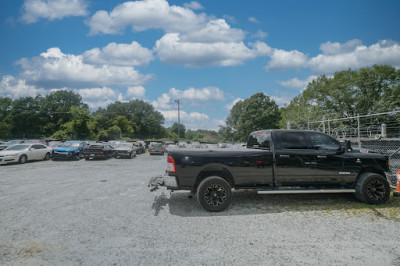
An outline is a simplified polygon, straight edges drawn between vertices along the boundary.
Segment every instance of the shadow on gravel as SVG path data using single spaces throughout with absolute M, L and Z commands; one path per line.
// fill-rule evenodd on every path
M 162 211 L 169 211 L 170 214 L 185 217 L 226 216 L 277 213 L 299 213 L 311 211 L 331 212 L 356 213 L 360 211 L 367 211 L 377 218 L 381 218 L 400 221 L 400 199 L 392 197 L 387 203 L 380 205 L 370 205 L 362 203 L 356 200 L 352 194 L 297 194 L 275 195 L 258 195 L 255 191 L 248 190 L 238 191 L 233 192 L 231 205 L 226 210 L 216 213 L 212 213 L 205 210 L 199 205 L 196 196 L 190 198 L 190 192 L 181 192 L 159 191 L 155 197 L 152 206 L 155 217 Z

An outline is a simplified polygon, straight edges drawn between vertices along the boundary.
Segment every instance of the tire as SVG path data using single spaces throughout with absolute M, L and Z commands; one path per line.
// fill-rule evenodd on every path
M 79 155 L 74 155 L 73 158 L 73 160 L 78 161 L 81 159 Z
M 44 160 L 50 160 L 51 155 L 49 154 L 51 153 L 46 153 L 45 158 L 44 156 Z
M 354 194 L 356 198 L 362 202 L 370 204 L 380 204 L 384 203 L 389 199 L 390 193 L 390 186 L 386 178 L 379 174 L 373 173 L 362 173 L 356 182 L 355 187 L 356 192 Z
M 89 161 L 89 158 L 87 157 L 84 158 L 86 159 L 84 160 Z
M 22 164 L 26 163 L 27 159 L 27 156 L 26 155 L 22 155 L 22 157 L 21 155 L 18 162 L 21 164 Z
M 218 212 L 223 210 L 228 207 L 231 201 L 231 196 L 232 194 L 231 187 L 227 181 L 220 177 L 216 176 L 210 176 L 201 181 L 198 187 L 197 192 L 197 197 L 199 202 L 202 207 L 208 211 L 213 212 Z

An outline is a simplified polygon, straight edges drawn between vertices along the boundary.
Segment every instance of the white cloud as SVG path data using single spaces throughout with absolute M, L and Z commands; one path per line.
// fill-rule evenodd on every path
M 143 98 L 145 96 L 145 92 L 146 92 L 145 88 L 141 86 L 136 86 L 132 87 L 128 87 L 124 98 L 128 100 L 130 100 L 138 98 Z
M 244 101 L 243 100 L 242 98 L 236 98 L 234 101 L 229 104 L 228 104 L 225 106 L 228 111 L 230 111 L 233 107 L 237 103 L 240 101 Z
M 127 26 L 132 26 L 133 31 L 142 31 L 153 28 L 154 29 L 162 29 L 168 32 L 189 32 L 199 28 L 206 20 L 206 16 L 203 14 L 196 14 L 191 9 L 174 5 L 170 6 L 168 2 L 164 0 L 145 0 L 141 1 L 136 1 L 126 2 L 117 6 L 110 13 L 104 10 L 98 11 L 89 19 L 85 22 L 90 28 L 90 34 L 97 34 L 101 33 L 106 34 L 121 34 Z
M 205 8 L 200 4 L 200 3 L 196 1 L 193 1 L 189 3 L 185 3 L 184 6 L 184 7 L 194 10 L 200 10 Z
M 251 35 L 252 38 L 261 39 L 266 39 L 268 35 L 267 33 L 261 30 L 258 30 L 257 32 Z
M 211 101 L 209 100 L 223 101 L 224 99 L 224 92 L 219 89 L 215 87 L 208 87 L 200 89 L 190 88 L 188 89 L 183 91 L 172 88 L 170 89 L 169 93 L 172 97 L 185 100 L 202 101 Z
M 271 99 L 274 100 L 277 105 L 282 106 L 285 104 L 290 103 L 290 102 L 293 98 L 293 96 L 270 96 Z
M 260 23 L 257 18 L 253 17 L 249 17 L 248 20 L 249 22 L 256 23 L 256 24 Z
M 224 42 L 238 42 L 244 39 L 245 35 L 243 31 L 239 29 L 232 28 L 228 25 L 224 19 L 216 19 L 210 21 L 202 28 L 196 31 L 189 32 L 185 34 L 181 35 L 182 41 L 189 42 L 207 43 Z
M 43 95 L 47 94 L 46 90 L 36 88 L 35 86 L 26 84 L 25 80 L 18 79 L 10 75 L 4 75 L 0 83 L 0 97 L 8 97 L 12 99 L 17 99 L 21 97 L 27 97 L 29 96 L 34 97 L 39 94 Z
M 165 63 L 177 65 L 182 65 L 196 67 L 211 65 L 226 66 L 232 66 L 242 64 L 244 60 L 250 59 L 259 56 L 265 55 L 269 47 L 264 43 L 258 42 L 251 44 L 251 49 L 246 46 L 243 42 L 232 42 L 226 43 L 222 42 L 210 43 L 186 42 L 181 40 L 180 34 L 176 33 L 165 34 L 160 40 L 156 42 L 155 50 L 160 60 Z
M 308 84 L 309 83 L 313 81 L 313 80 L 317 78 L 318 77 L 313 75 L 304 80 L 301 80 L 297 78 L 289 79 L 291 80 L 281 81 L 277 81 L 276 83 L 284 87 L 299 89 L 305 88 Z
M 105 64 L 123 66 L 143 66 L 148 65 L 150 61 L 154 59 L 152 51 L 148 49 L 143 47 L 137 42 L 134 41 L 130 44 L 118 44 L 114 42 L 110 43 L 106 46 L 101 49 L 97 48 L 94 48 L 83 53 L 83 62 L 90 64 L 98 64 L 103 65 Z
M 306 64 L 307 60 L 307 56 L 304 54 L 296 50 L 288 51 L 277 49 L 271 49 L 270 53 L 268 55 L 271 59 L 267 64 L 265 67 L 266 72 L 267 71 L 280 71 L 287 70 L 293 68 L 297 68 L 304 67 Z
M 370 46 L 362 45 L 360 40 L 355 39 L 342 44 L 329 42 L 321 44 L 320 48 L 323 53 L 311 58 L 307 58 L 305 54 L 296 50 L 288 51 L 271 48 L 268 54 L 271 59 L 265 67 L 265 71 L 277 71 L 286 70 L 294 68 L 309 68 L 313 72 L 317 74 L 333 74 L 334 72 L 350 68 L 355 70 L 363 67 L 367 67 L 376 64 L 378 65 L 385 64 L 400 68 L 400 44 L 394 41 L 384 40 Z
M 207 87 L 200 89 L 190 88 L 186 90 L 178 90 L 174 88 L 171 88 L 168 93 L 163 93 L 157 100 L 152 102 L 153 106 L 158 109 L 166 110 L 175 109 L 177 108 L 177 103 L 174 102 L 177 99 L 181 100 L 181 104 L 188 103 L 192 103 L 190 104 L 201 102 L 217 101 L 221 101 L 225 100 L 223 91 L 215 87 Z
M 184 125 L 186 129 L 196 130 L 199 129 L 218 130 L 220 125 L 224 125 L 225 123 L 224 121 L 216 119 L 211 119 L 207 114 L 196 112 L 187 113 L 186 111 L 180 110 L 180 122 Z M 173 123 L 178 122 L 178 110 L 172 110 L 164 111 L 160 110 L 165 119 L 165 126 L 168 127 L 172 125 Z
M 320 49 L 324 54 L 329 55 L 334 55 L 347 53 L 355 51 L 357 47 L 362 45 L 362 44 L 361 40 L 355 39 L 347 42 L 343 44 L 336 42 L 335 43 L 327 42 L 320 45 Z
M 41 18 L 50 20 L 61 19 L 65 17 L 72 16 L 87 16 L 87 9 L 88 5 L 85 0 L 26 0 L 22 7 L 22 15 L 21 20 L 27 23 L 35 23 Z
M 102 87 L 104 88 L 92 88 L 78 89 L 72 90 L 76 93 L 80 94 L 82 97 L 83 102 L 87 103 L 90 109 L 95 110 L 100 107 L 106 107 L 110 104 L 115 102 L 116 101 L 120 101 L 124 100 L 122 94 L 118 91 L 107 87 Z
M 379 41 L 378 43 L 368 46 L 361 45 L 361 42 L 357 40 L 353 40 L 342 45 L 337 43 L 326 43 L 320 46 L 324 53 L 310 59 L 307 65 L 314 73 L 333 73 L 337 71 L 350 68 L 357 69 L 364 67 L 371 66 L 375 64 L 387 64 L 395 67 L 400 68 L 400 46 L 398 42 L 386 40 Z
M 82 55 L 63 54 L 59 48 L 51 48 L 39 56 L 30 59 L 24 58 L 17 62 L 21 67 L 21 76 L 30 84 L 34 84 L 40 87 L 51 88 L 73 87 L 78 88 L 112 86 L 120 87 L 140 85 L 150 78 L 150 75 L 143 75 L 138 72 L 132 67 L 127 67 L 107 65 L 97 65 L 84 64 Z

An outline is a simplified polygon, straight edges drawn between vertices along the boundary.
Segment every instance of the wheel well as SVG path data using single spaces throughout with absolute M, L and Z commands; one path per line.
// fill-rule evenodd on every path
M 386 178 L 386 176 L 383 170 L 373 167 L 366 167 L 362 169 L 359 173 L 356 179 L 356 181 L 359 180 L 360 176 L 364 173 L 373 173 L 381 175 Z
M 366 167 L 364 168 L 360 171 L 359 176 L 364 173 L 366 173 L 366 172 L 379 174 L 385 177 L 385 174 L 383 170 L 375 168 L 376 167 Z
M 225 168 L 221 168 L 219 169 L 205 169 L 198 174 L 194 187 L 194 191 L 197 191 L 197 188 L 201 181 L 210 176 L 218 176 L 222 178 L 228 182 L 231 187 L 234 187 L 234 180 L 232 174 Z

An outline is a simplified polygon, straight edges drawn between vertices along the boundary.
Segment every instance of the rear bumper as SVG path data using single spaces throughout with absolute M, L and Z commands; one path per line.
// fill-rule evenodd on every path
M 166 188 L 171 190 L 178 189 L 179 189 L 177 178 L 176 176 L 170 176 L 167 174 L 165 174 L 161 176 L 156 176 L 151 178 L 148 186 L 150 187 L 150 191 L 153 191 L 157 189 L 161 186 L 165 186 Z

